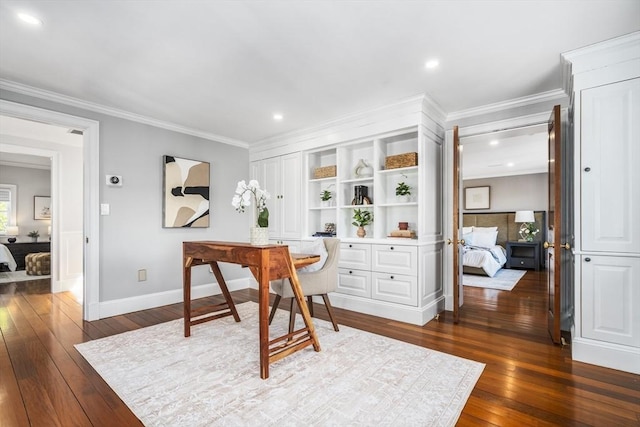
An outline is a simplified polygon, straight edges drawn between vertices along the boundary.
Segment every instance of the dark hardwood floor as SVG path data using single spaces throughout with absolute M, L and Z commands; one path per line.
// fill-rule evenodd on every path
M 570 346 L 561 347 L 552 345 L 546 330 L 546 305 L 544 272 L 529 271 L 511 292 L 466 287 L 460 325 L 454 325 L 448 312 L 422 327 L 336 309 L 339 323 L 484 363 L 486 367 L 462 413 L 457 425 L 572 426 L 640 426 L 640 376 L 572 361 Z M 0 331 L 3 337 L 0 352 L 0 426 L 141 426 L 139 421 L 74 348 L 74 344 L 180 318 L 183 305 L 177 304 L 91 322 L 82 322 L 81 306 L 70 293 L 49 294 L 49 280 L 35 280 L 13 284 L 0 284 Z M 257 301 L 257 291 L 244 290 L 232 293 L 236 302 Z M 328 321 L 323 306 L 315 305 L 315 315 Z

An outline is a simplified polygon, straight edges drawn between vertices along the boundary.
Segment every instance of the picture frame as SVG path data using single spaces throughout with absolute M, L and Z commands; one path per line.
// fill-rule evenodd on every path
M 469 187 L 465 188 L 465 210 L 486 209 L 490 208 L 490 186 L 482 186 L 480 187 Z
M 48 196 L 34 196 L 34 220 L 51 220 L 51 198 Z
M 210 164 L 207 162 L 182 158 L 168 155 L 163 155 L 163 215 L 162 222 L 163 228 L 208 228 L 210 223 Z

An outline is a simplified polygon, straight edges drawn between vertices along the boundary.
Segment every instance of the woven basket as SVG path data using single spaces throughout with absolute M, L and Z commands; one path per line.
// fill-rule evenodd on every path
M 335 177 L 337 173 L 337 169 L 336 165 L 331 165 L 333 166 L 327 166 L 323 167 L 315 168 L 313 174 L 315 179 Z
M 390 156 L 385 157 L 385 169 L 393 169 L 414 166 L 418 165 L 418 153 L 414 152 Z

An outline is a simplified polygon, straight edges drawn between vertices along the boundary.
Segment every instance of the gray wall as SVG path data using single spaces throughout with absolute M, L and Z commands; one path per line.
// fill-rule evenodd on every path
M 135 122 L 2 90 L 0 98 L 11 101 L 100 121 L 100 203 L 110 203 L 111 215 L 100 217 L 100 302 L 115 300 L 182 288 L 181 253 L 183 240 L 245 240 L 250 224 L 250 216 L 238 214 L 230 204 L 238 180 L 249 178 L 249 157 L 248 150 Z M 162 229 L 162 158 L 164 154 L 211 162 L 211 227 L 204 229 Z M 205 267 L 194 268 L 192 284 L 214 283 L 213 277 Z M 248 272 L 238 266 L 222 266 L 227 279 L 248 277 Z M 106 187 L 105 174 L 123 175 L 122 188 Z M 138 269 L 147 269 L 147 281 L 137 282 Z
M 463 212 L 470 212 L 474 213 L 487 212 L 513 212 L 519 210 L 547 211 L 548 205 L 548 173 L 542 173 L 540 174 L 534 174 L 467 180 L 463 180 L 463 188 L 471 187 L 490 186 L 490 209 L 485 209 L 463 210 Z
M 17 186 L 16 222 L 19 227 L 20 234 L 18 237 L 18 242 L 28 242 L 32 239 L 26 235 L 31 231 L 35 230 L 39 231 L 40 235 L 39 241 L 44 241 L 48 239 L 47 229 L 50 223 L 48 220 L 34 220 L 34 196 L 50 196 L 51 190 L 51 174 L 50 170 L 37 169 L 2 165 L 0 168 L 0 183 L 5 184 L 12 184 Z

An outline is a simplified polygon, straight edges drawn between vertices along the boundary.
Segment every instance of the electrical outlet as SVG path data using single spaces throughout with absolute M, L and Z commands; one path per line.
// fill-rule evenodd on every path
M 145 269 L 142 269 L 138 270 L 138 280 L 139 282 L 148 280 L 147 279 L 147 270 Z

